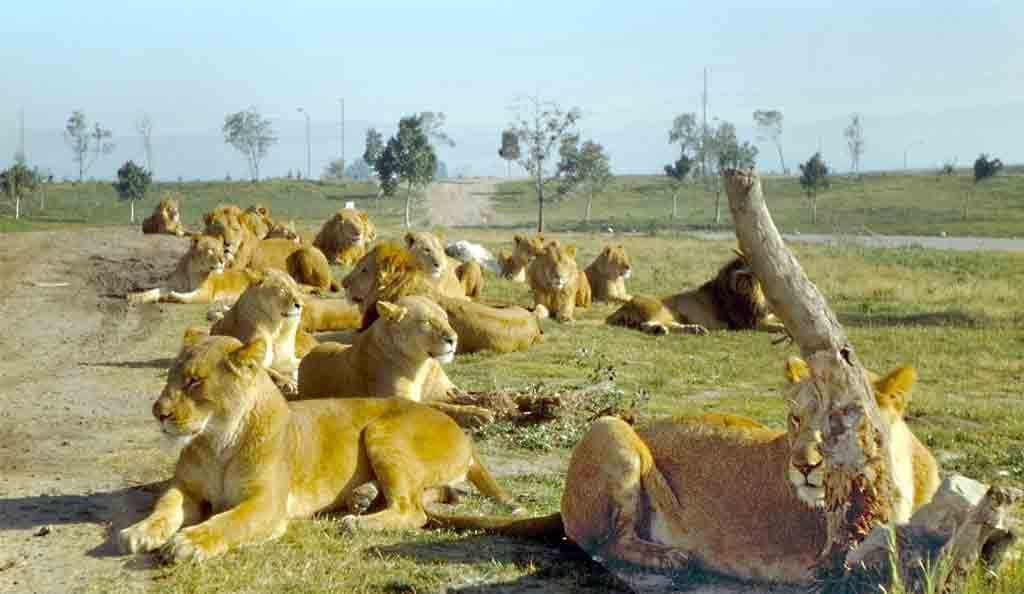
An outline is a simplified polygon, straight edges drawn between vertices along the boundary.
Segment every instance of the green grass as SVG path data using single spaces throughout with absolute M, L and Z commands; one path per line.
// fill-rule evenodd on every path
M 806 200 L 796 178 L 767 177 L 763 179 L 764 190 L 777 225 L 782 231 L 859 233 L 867 231 L 884 234 L 935 235 L 943 231 L 950 235 L 1006 237 L 1024 236 L 1024 176 L 1014 175 L 997 176 L 977 185 L 966 175 L 949 176 L 896 174 L 873 174 L 860 177 L 834 177 L 830 189 L 820 194 L 817 224 L 812 226 Z M 666 178 L 650 176 L 620 176 L 615 179 L 607 191 L 596 196 L 590 225 L 582 224 L 586 203 L 585 197 L 577 196 L 547 201 L 545 212 L 547 226 L 554 229 L 601 229 L 610 226 L 618 230 L 640 230 L 683 228 L 732 228 L 726 198 L 722 195 L 721 225 L 715 225 L 714 193 L 706 191 L 698 183 L 687 186 L 678 196 L 680 219 L 671 221 L 672 203 Z M 511 182 L 500 185 L 497 211 L 507 226 L 536 226 L 536 193 L 529 182 Z M 964 195 L 971 195 L 968 219 L 963 219 Z M 555 196 L 552 190 L 546 196 Z
M 1020 287 L 1024 285 L 1024 254 L 940 252 L 916 248 L 885 250 L 855 247 L 796 245 L 793 251 L 843 322 L 863 362 L 879 373 L 909 362 L 920 372 L 910 409 L 910 426 L 936 453 L 945 472 L 957 471 L 981 480 L 1024 485 L 1024 314 L 1020 307 Z M 491 537 L 420 531 L 345 535 L 331 519 L 295 522 L 282 540 L 231 553 L 210 563 L 160 569 L 147 587 L 156 592 L 432 592 L 477 584 L 505 584 L 563 592 L 606 592 L 612 582 L 599 568 L 551 549 Z M 783 427 L 782 361 L 798 349 L 772 343 L 767 334 L 718 332 L 706 337 L 652 337 L 601 323 L 614 307 L 599 305 L 579 313 L 574 324 L 545 323 L 546 340 L 526 353 L 461 355 L 448 369 L 453 380 L 465 389 L 562 389 L 613 376 L 623 399 L 638 401 L 645 416 L 717 411 L 748 415 L 775 427 Z M 572 445 L 586 427 L 581 420 L 527 429 L 499 426 L 476 435 L 485 460 L 503 472 L 502 482 L 525 503 L 530 513 L 545 513 L 558 508 L 564 470 Z M 731 257 L 732 242 L 696 240 L 669 228 L 654 234 L 613 237 L 631 253 L 635 274 L 628 287 L 632 293 L 664 294 L 699 285 Z M 325 201 L 324 215 L 340 205 L 337 201 L 270 194 L 273 184 L 240 184 L 237 194 L 219 193 L 225 184 L 213 184 L 187 201 L 187 209 L 233 199 L 241 203 L 264 202 L 287 217 L 286 200 Z M 485 297 L 530 304 L 527 287 L 488 275 Z M 1024 568 L 1013 566 L 1004 581 L 988 585 L 978 577 L 965 592 L 1024 592 Z M 579 262 L 589 263 L 609 238 L 582 233 L 551 234 L 580 247 Z M 508 244 L 512 233 L 474 229 L 448 231 L 449 236 L 481 241 L 493 250 Z M 172 308 L 182 324 L 202 322 L 205 308 Z M 510 205 L 511 195 L 502 195 L 499 210 L 508 216 L 529 211 L 529 204 Z M 552 221 L 568 220 L 579 203 L 562 203 L 551 209 Z M 475 495 L 457 511 L 501 511 Z M 394 237 L 401 233 L 393 215 L 382 217 L 381 237 Z M 95 591 L 123 591 L 124 585 L 114 578 L 94 584 Z M 180 331 L 168 336 L 169 351 L 180 341 Z

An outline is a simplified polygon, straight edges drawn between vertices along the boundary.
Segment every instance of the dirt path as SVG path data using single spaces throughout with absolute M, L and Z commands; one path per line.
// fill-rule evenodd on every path
M 441 226 L 448 227 L 494 225 L 498 223 L 491 199 L 497 190 L 498 178 L 480 177 L 441 181 L 430 184 L 425 193 L 424 202 L 426 221 L 429 226 Z
M 124 558 L 112 557 L 103 542 L 110 523 L 121 526 L 140 514 L 153 497 L 152 490 L 132 487 L 152 480 L 153 451 L 159 440 L 149 425 L 149 407 L 160 386 L 169 355 L 164 344 L 176 322 L 154 308 L 130 309 L 124 300 L 103 296 L 123 292 L 130 284 L 149 285 L 167 273 L 186 245 L 183 240 L 171 237 L 143 237 L 135 229 L 6 234 L 0 251 L 0 413 L 0 592 L 69 592 L 99 576 L 123 571 Z M 39 287 L 32 283 L 64 283 L 68 286 Z M 132 461 L 133 452 L 151 460 Z

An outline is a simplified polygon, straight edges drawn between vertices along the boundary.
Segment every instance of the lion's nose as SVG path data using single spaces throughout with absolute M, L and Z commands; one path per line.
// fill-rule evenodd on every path
M 157 420 L 162 422 L 170 418 L 170 413 L 164 410 L 164 408 L 159 400 L 155 402 L 152 408 L 152 412 L 154 416 Z
M 816 462 L 811 462 L 809 461 L 801 463 L 794 463 L 794 467 L 798 469 L 803 475 L 807 476 L 821 465 L 820 460 Z

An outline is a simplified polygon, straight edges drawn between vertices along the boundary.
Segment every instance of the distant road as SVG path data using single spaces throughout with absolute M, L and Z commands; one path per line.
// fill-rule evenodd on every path
M 894 248 L 901 247 L 919 247 L 960 251 L 1001 251 L 1024 252 L 1024 239 L 969 237 L 910 236 L 896 235 L 889 236 L 879 235 L 844 235 L 803 233 L 801 234 L 783 234 L 785 241 L 812 243 L 854 243 L 866 247 Z M 730 232 L 718 231 L 720 232 L 694 232 L 695 236 L 706 239 L 719 240 L 731 239 L 736 236 Z

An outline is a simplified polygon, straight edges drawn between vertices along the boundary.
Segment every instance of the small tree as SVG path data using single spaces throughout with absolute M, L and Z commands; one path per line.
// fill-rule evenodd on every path
M 816 225 L 817 215 L 817 196 L 819 191 L 829 187 L 829 179 L 828 181 L 829 170 L 826 164 L 823 160 L 820 152 L 815 152 L 807 162 L 799 165 L 801 172 L 800 183 L 805 192 L 811 208 L 811 223 Z
M 776 147 L 779 155 L 781 171 L 784 175 L 789 174 L 785 164 L 780 138 L 783 130 L 783 115 L 781 111 L 777 110 L 757 110 L 753 112 L 753 118 L 760 133 L 759 140 L 764 140 L 771 141 Z
M 701 139 L 701 130 L 697 123 L 696 114 L 692 113 L 684 113 L 675 118 L 668 134 L 668 142 L 671 144 L 678 144 L 680 151 L 680 157 L 690 154 L 698 154 L 702 146 Z
M 739 143 L 735 127 L 731 122 L 722 121 L 716 128 L 711 129 L 701 148 L 703 159 L 714 164 L 719 172 L 729 169 L 743 169 L 752 168 L 755 164 L 758 151 L 756 147 L 746 141 Z M 706 187 L 714 193 L 714 221 L 716 225 L 721 223 L 722 187 L 720 181 L 720 175 L 705 177 Z
M 341 159 L 334 159 L 328 163 L 324 171 L 323 176 L 325 179 L 338 180 L 343 180 L 345 176 L 345 162 Z
M 982 153 L 976 160 L 973 167 L 975 184 L 994 176 L 1003 168 L 1003 164 L 999 158 L 989 158 L 988 154 Z
M 855 173 L 859 173 L 860 161 L 865 149 L 865 144 L 861 119 L 858 114 L 851 115 L 851 122 L 844 131 L 844 138 L 846 139 L 848 150 L 851 160 L 851 171 Z
M 501 146 L 498 151 L 498 155 L 507 162 L 507 170 L 506 177 L 510 177 L 511 171 L 511 165 L 513 161 L 519 160 L 521 155 L 520 151 L 519 138 L 515 129 L 507 129 L 502 131 Z
M 669 179 L 669 185 L 671 189 L 672 197 L 672 213 L 671 217 L 673 220 L 678 218 L 677 198 L 679 193 L 682 189 L 687 178 L 691 172 L 695 163 L 694 159 L 684 154 L 672 164 L 666 165 L 664 169 L 666 175 Z
M 544 232 L 544 202 L 545 162 L 549 157 L 553 147 L 562 143 L 563 139 L 581 117 L 580 109 L 574 108 L 565 113 L 555 102 L 541 100 L 538 96 L 521 98 L 519 102 L 519 118 L 517 124 L 512 126 L 521 144 L 526 147 L 526 154 L 521 156 L 519 162 L 534 179 L 538 203 L 538 232 Z
M 152 180 L 151 172 L 137 165 L 130 159 L 123 164 L 117 173 L 118 180 L 113 185 L 121 200 L 127 200 L 130 205 L 130 222 L 135 224 L 135 202 L 143 198 Z
M 437 168 L 437 157 L 426 133 L 422 126 L 424 120 L 418 115 L 400 119 L 398 133 L 390 138 L 382 154 L 377 160 L 377 167 L 382 193 L 392 195 L 399 185 L 406 183 L 405 228 L 411 227 L 411 207 L 413 190 L 418 187 L 424 187 L 433 181 Z
M 111 141 L 112 133 L 109 129 L 104 129 L 97 122 L 91 130 L 83 110 L 74 110 L 67 121 L 64 134 L 65 140 L 73 154 L 73 162 L 77 163 L 79 171 L 78 182 L 83 181 L 85 175 L 101 154 L 109 154 L 114 150 L 115 144 Z
M 588 140 L 577 146 L 579 135 L 570 135 L 565 138 L 572 140 L 563 144 L 560 152 L 562 157 L 558 170 L 561 181 L 559 193 L 564 194 L 577 190 L 582 191 L 587 197 L 584 221 L 589 222 L 591 218 L 593 199 L 596 194 L 604 191 L 613 178 L 610 168 L 610 161 L 601 144 Z
M 375 128 L 369 128 L 366 133 L 365 149 L 362 158 L 365 163 L 371 168 L 375 168 L 377 161 L 380 157 L 384 149 L 383 137 Z
M 265 158 L 270 147 L 274 145 L 278 139 L 273 133 L 272 123 L 257 112 L 253 106 L 248 109 L 227 115 L 222 129 L 226 142 L 243 154 L 246 158 L 251 178 L 253 182 L 259 181 L 259 169 L 261 161 Z
M 24 163 L 17 162 L 6 170 L 0 172 L 0 188 L 7 197 L 15 202 L 15 220 L 20 219 L 20 205 L 21 199 L 35 189 L 40 180 L 37 172 L 27 167 Z

